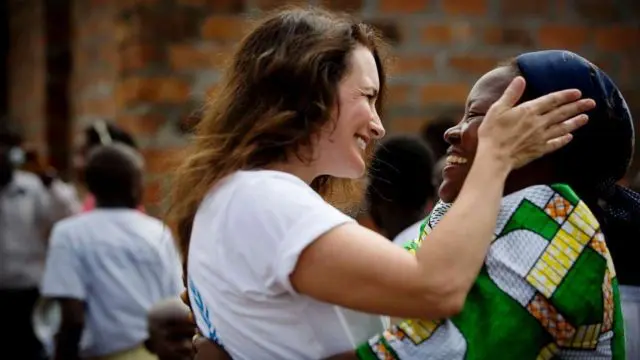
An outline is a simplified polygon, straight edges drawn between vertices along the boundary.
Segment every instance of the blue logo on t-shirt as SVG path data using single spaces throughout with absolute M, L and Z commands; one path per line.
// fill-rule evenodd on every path
M 194 306 L 194 310 L 198 310 L 200 317 L 205 324 L 207 328 L 203 330 L 207 332 L 203 334 L 209 339 L 221 346 L 223 345 L 220 340 L 216 330 L 213 326 L 211 320 L 209 316 L 209 311 L 207 307 L 202 299 L 201 295 L 192 279 L 189 276 L 189 289 L 191 293 L 195 307 Z

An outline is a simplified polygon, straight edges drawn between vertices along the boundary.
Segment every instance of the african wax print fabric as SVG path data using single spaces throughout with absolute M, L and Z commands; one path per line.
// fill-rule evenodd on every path
M 495 235 L 484 264 L 467 298 L 462 312 L 451 319 L 438 321 L 406 320 L 359 346 L 357 352 L 360 359 L 444 359 L 448 360 L 495 359 L 625 359 L 624 339 L 619 290 L 614 267 L 598 222 L 583 201 L 566 185 L 540 185 L 527 188 L 503 198 L 496 226 Z M 419 238 L 405 245 L 406 249 L 414 253 L 451 205 L 439 203 L 423 224 Z

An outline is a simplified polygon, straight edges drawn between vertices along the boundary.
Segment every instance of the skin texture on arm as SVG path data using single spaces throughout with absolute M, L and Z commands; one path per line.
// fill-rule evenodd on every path
M 56 336 L 54 360 L 73 360 L 80 359 L 79 354 L 79 345 L 84 327 L 85 317 L 85 305 L 84 301 L 66 298 L 54 299 L 60 303 L 62 315 L 62 319 L 60 328 Z
M 319 300 L 366 312 L 401 317 L 411 317 L 427 319 L 439 319 L 453 316 L 461 310 L 467 293 L 480 268 L 491 240 L 506 177 L 511 170 L 567 144 L 571 138 L 569 133 L 587 122 L 585 116 L 575 116 L 594 106 L 591 100 L 580 100 L 580 91 L 568 90 L 546 96 L 514 107 L 524 90 L 524 79 L 516 78 L 507 89 L 501 99 L 491 107 L 479 133 L 479 144 L 476 160 L 454 206 L 417 252 L 415 257 L 390 243 L 387 239 L 356 224 L 346 224 L 329 231 L 309 246 L 300 257 L 291 279 L 297 291 Z M 484 211 L 475 211 L 477 203 L 483 203 Z

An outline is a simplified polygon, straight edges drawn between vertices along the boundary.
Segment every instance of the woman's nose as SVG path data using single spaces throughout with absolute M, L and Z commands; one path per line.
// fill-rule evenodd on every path
M 459 144 L 461 135 L 461 131 L 460 127 L 456 126 L 454 126 L 445 131 L 444 135 L 444 139 L 447 143 L 451 145 L 455 145 Z
M 371 122 L 371 129 L 370 129 L 372 136 L 373 139 L 379 139 L 383 138 L 386 132 L 379 117 L 377 115 Z

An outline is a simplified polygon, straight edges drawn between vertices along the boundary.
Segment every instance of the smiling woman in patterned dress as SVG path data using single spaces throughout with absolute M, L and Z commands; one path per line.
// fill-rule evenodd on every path
M 614 184 L 625 175 L 633 153 L 634 131 L 631 115 L 621 93 L 606 74 L 582 57 L 566 51 L 543 51 L 524 54 L 484 75 L 469 92 L 465 116 L 459 124 L 447 131 L 445 138 L 451 144 L 440 190 L 441 200 L 451 203 L 455 200 L 473 162 L 477 145 L 477 131 L 488 109 L 515 76 L 523 75 L 528 83 L 525 100 L 565 88 L 579 88 L 583 95 L 596 100 L 597 107 L 589 112 L 590 122 L 575 133 L 574 142 L 558 152 L 542 158 L 512 173 L 507 181 L 493 241 L 484 265 L 468 297 L 462 313 L 448 320 L 438 321 L 406 320 L 359 347 L 352 358 L 369 359 L 567 359 L 625 359 L 625 343 L 617 275 L 605 239 L 614 245 L 622 242 L 620 226 L 638 231 L 639 224 L 640 195 Z M 450 204 L 439 203 L 423 226 L 420 238 L 405 247 L 414 252 L 449 208 Z

